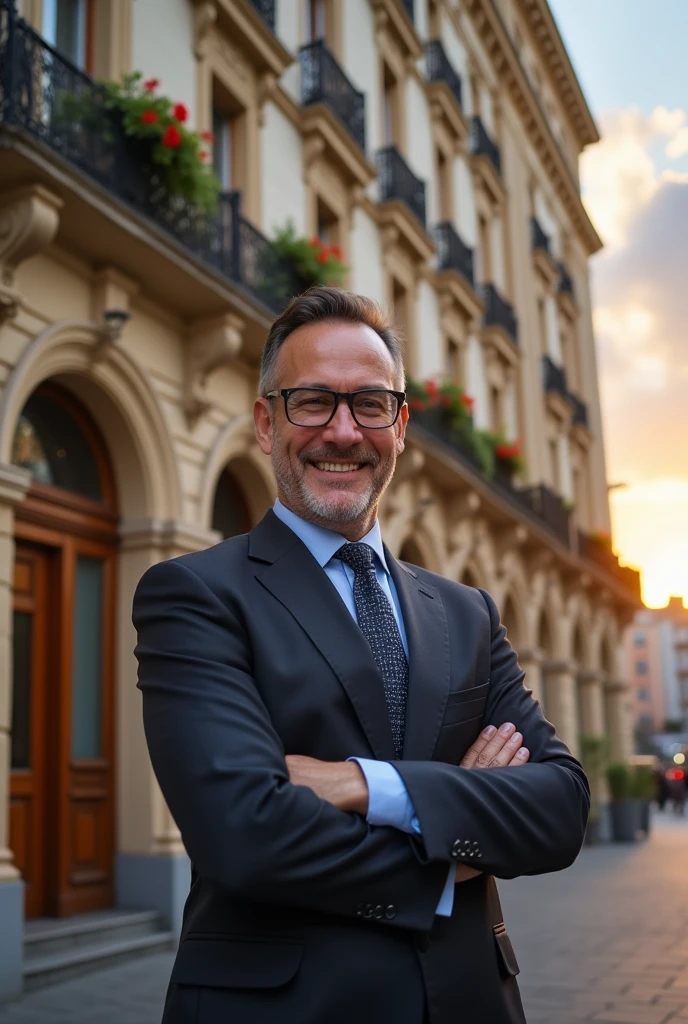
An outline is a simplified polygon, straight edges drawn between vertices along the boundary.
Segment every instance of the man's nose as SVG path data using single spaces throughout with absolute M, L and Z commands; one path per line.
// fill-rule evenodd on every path
M 323 431 L 322 440 L 333 443 L 342 448 L 346 448 L 358 443 L 364 438 L 360 428 L 356 423 L 346 401 L 341 400 L 333 418 Z

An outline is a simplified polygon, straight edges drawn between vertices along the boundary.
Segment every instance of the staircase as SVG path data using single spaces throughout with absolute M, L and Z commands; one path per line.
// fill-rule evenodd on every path
M 161 916 L 155 911 L 108 910 L 85 914 L 66 919 L 39 919 L 27 921 L 25 925 L 24 960 L 24 992 L 60 982 L 76 976 L 155 953 L 174 951 L 178 939 L 173 932 L 166 930 Z

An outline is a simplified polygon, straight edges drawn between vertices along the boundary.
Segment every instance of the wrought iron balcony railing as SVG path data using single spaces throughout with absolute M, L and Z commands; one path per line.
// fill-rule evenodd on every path
M 531 245 L 533 250 L 541 249 L 550 254 L 550 238 L 544 231 L 536 218 L 532 216 L 531 221 Z
M 522 492 L 527 498 L 533 511 L 547 528 L 566 546 L 570 546 L 571 541 L 570 530 L 570 512 L 566 507 L 561 497 L 544 484 L 522 489 Z
M 556 364 L 548 355 L 542 356 L 543 384 L 546 392 L 556 392 L 568 402 L 569 400 L 569 392 L 567 386 L 566 372 L 564 368 Z
M 589 428 L 588 409 L 587 404 L 574 393 L 569 392 L 567 397 L 569 402 L 573 409 L 573 424 L 582 426 L 586 428 Z
M 437 251 L 439 270 L 457 270 L 474 287 L 473 251 L 463 241 L 449 222 L 437 224 L 433 233 Z
M 302 104 L 306 106 L 312 104 L 322 102 L 329 106 L 358 145 L 365 151 L 365 93 L 356 90 L 325 44 L 324 40 L 320 39 L 301 48 L 299 53 L 302 75 Z
M 559 263 L 559 270 L 560 276 L 558 288 L 559 293 L 569 294 L 573 297 L 575 297 L 575 292 L 573 282 L 571 277 L 563 263 Z
M 426 224 L 425 201 L 425 183 L 416 177 L 408 166 L 395 146 L 389 146 L 378 151 L 376 159 L 378 172 L 379 192 L 381 201 L 396 199 L 403 201 L 417 218 L 425 229 Z
M 623 586 L 632 593 L 640 601 L 640 576 L 639 572 L 629 567 L 620 565 L 617 557 L 614 553 L 609 542 L 599 540 L 595 537 L 578 529 L 577 534 L 578 552 L 580 556 L 596 564 L 605 570 Z
M 472 123 L 471 127 L 472 131 L 472 150 L 473 154 L 486 156 L 492 164 L 498 176 L 501 176 L 501 157 L 499 148 L 489 135 L 480 117 L 476 115 L 472 117 Z
M 510 303 L 503 299 L 493 284 L 481 284 L 478 290 L 485 307 L 483 322 L 485 326 L 501 326 L 511 338 L 515 344 L 518 344 L 518 325 L 516 315 Z
M 24 20 L 17 17 L 13 2 L 0 0 L 0 132 L 6 126 L 26 134 L 51 151 L 53 163 L 60 160 L 101 185 L 112 197 L 143 217 L 217 272 L 237 282 L 272 309 L 278 312 L 295 292 L 302 290 L 290 267 L 275 252 L 270 242 L 241 215 L 239 192 L 221 194 L 215 211 L 207 212 L 165 189 L 155 164 L 149 158 L 147 141 L 126 137 L 120 120 L 107 111 L 105 90 L 43 40 Z M 74 106 L 88 110 L 88 117 L 74 118 Z
M 440 40 L 434 40 L 426 43 L 425 50 L 427 76 L 429 81 L 443 81 L 449 86 L 459 107 L 462 108 L 462 85 L 461 78 L 450 62 Z
M 414 23 L 414 0 L 401 0 L 403 6 L 410 20 Z
M 276 0 L 248 0 L 274 34 L 276 22 Z

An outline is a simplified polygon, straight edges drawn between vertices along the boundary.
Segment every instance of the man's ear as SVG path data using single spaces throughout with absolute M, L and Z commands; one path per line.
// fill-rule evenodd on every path
M 406 427 L 409 417 L 409 411 L 407 403 L 404 403 L 400 410 L 396 426 L 397 427 L 396 446 L 396 452 L 398 456 L 404 451 L 405 445 L 405 435 Z
M 258 397 L 255 402 L 253 409 L 256 439 L 262 452 L 267 455 L 271 455 L 273 444 L 273 424 L 269 399 Z

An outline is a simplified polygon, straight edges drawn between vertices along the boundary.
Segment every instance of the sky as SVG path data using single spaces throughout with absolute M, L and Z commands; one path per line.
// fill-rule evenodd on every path
M 581 182 L 584 202 L 606 246 L 591 261 L 591 281 L 609 483 L 623 485 L 610 492 L 614 546 L 622 562 L 640 569 L 645 603 L 655 608 L 666 604 L 670 594 L 680 594 L 688 605 L 688 79 L 685 50 L 688 33 L 688 0 L 550 0 L 550 5 L 603 139 L 581 155 Z

